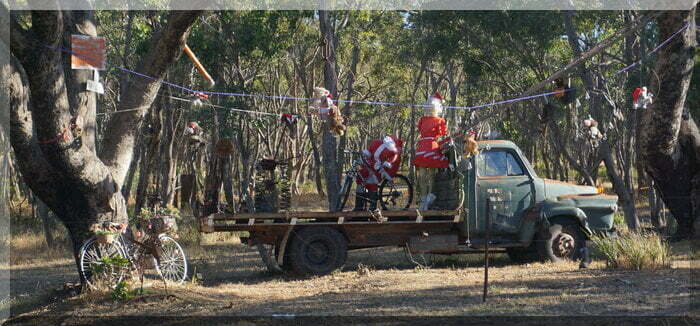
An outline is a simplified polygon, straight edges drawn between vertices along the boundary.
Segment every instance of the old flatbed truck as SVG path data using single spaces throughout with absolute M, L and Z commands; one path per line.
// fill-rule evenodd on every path
M 576 259 L 592 234 L 606 235 L 614 232 L 613 215 L 617 208 L 617 197 L 599 193 L 595 187 L 577 185 L 540 178 L 517 146 L 510 141 L 490 140 L 479 142 L 479 153 L 461 161 L 452 171 L 447 169 L 441 176 L 454 182 L 432 192 L 438 192 L 438 199 L 429 210 L 313 212 L 293 211 L 273 213 L 245 213 L 235 214 L 217 213 L 199 219 L 200 232 L 219 232 L 246 231 L 250 233 L 249 244 L 273 246 L 274 251 L 260 250 L 261 256 L 268 266 L 290 270 L 306 275 L 325 275 L 345 264 L 348 250 L 387 246 L 405 247 L 412 253 L 447 254 L 469 253 L 483 251 L 486 231 L 486 212 L 490 211 L 491 222 L 489 247 L 504 249 L 512 260 L 517 261 Z M 445 202 L 440 198 L 453 198 Z M 487 197 L 491 207 L 487 210 Z

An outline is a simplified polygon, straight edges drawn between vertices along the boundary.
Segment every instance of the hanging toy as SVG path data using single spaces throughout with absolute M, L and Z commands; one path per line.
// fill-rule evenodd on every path
M 329 91 L 324 88 L 320 87 L 314 87 L 314 97 L 312 102 L 310 108 L 316 111 L 321 119 L 326 118 L 330 110 L 330 106 L 332 106 L 332 96 Z
M 344 124 L 344 120 L 338 107 L 334 105 L 332 98 L 332 94 L 324 88 L 320 87 L 314 87 L 314 99 L 312 103 L 312 108 L 318 111 L 319 117 L 324 120 L 328 120 L 332 132 L 338 136 L 342 136 L 347 128 Z
M 467 158 L 468 157 L 472 155 L 476 155 L 478 152 L 478 144 L 475 139 L 476 137 L 476 132 L 475 130 L 471 130 L 465 135 L 464 146 L 463 157 Z
M 633 109 L 646 109 L 648 105 L 653 104 L 653 94 L 647 90 L 647 86 L 641 88 L 637 88 L 634 90 L 632 95 L 633 99 Z
M 284 113 L 280 115 L 280 119 L 279 120 L 283 122 L 283 123 L 289 130 L 290 137 L 295 137 L 296 133 L 296 126 L 298 119 L 297 117 L 288 113 Z
M 559 78 L 554 81 L 555 85 L 555 92 L 554 97 L 560 100 L 564 104 L 568 104 L 572 103 L 575 97 L 574 90 L 567 85 L 562 78 Z
M 204 132 L 202 128 L 198 124 L 197 122 L 189 122 L 185 130 L 185 134 L 189 139 L 189 143 L 192 145 L 200 145 L 200 146 L 205 144 L 203 137 Z
M 598 122 L 589 116 L 589 118 L 584 120 L 582 124 L 585 129 L 588 129 L 588 133 L 591 139 L 595 141 L 597 141 L 603 139 L 603 135 L 599 129 L 598 128 Z
M 199 92 L 194 92 L 191 96 L 191 101 L 190 99 L 191 107 L 194 108 L 199 108 L 203 106 L 203 101 L 201 101 L 209 98 L 208 94 L 206 94 Z

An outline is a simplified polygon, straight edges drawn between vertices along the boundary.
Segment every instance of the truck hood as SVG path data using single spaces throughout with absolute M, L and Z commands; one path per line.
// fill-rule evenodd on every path
M 597 188 L 590 186 L 584 186 L 567 183 L 561 181 L 548 179 L 543 179 L 544 183 L 545 191 L 545 199 L 555 199 L 560 196 L 565 195 L 588 194 L 597 194 Z

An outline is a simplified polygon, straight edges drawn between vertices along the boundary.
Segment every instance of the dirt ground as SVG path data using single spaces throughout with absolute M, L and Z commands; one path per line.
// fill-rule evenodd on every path
M 504 254 L 493 255 L 488 300 L 482 304 L 483 278 L 483 255 L 446 256 L 430 259 L 432 266 L 428 268 L 417 267 L 408 261 L 400 248 L 365 249 L 350 252 L 347 264 L 341 271 L 323 277 L 307 278 L 268 274 L 255 251 L 229 240 L 225 242 L 211 242 L 187 248 L 193 273 L 200 278 L 194 283 L 168 287 L 167 293 L 159 282 L 150 282 L 146 295 L 125 301 L 114 301 L 108 294 L 95 292 L 74 296 L 61 289 L 65 283 L 76 280 L 72 262 L 64 258 L 42 265 L 38 263 L 10 267 L 11 285 L 11 312 L 17 322 L 29 317 L 74 316 L 273 316 L 287 318 L 295 316 L 478 316 L 482 315 L 531 316 L 698 316 L 698 261 L 696 255 L 688 255 L 689 244 L 676 245 L 673 268 L 659 271 L 625 271 L 606 269 L 603 262 L 595 262 L 590 269 L 581 270 L 576 263 L 537 263 L 521 265 L 512 264 Z

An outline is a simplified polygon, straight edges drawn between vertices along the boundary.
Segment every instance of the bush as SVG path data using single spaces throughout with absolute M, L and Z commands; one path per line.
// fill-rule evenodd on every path
M 647 269 L 648 270 L 653 270 L 670 267 L 671 263 L 670 257 L 671 253 L 669 245 L 663 241 L 659 235 L 654 233 L 639 233 L 630 232 L 623 233 L 616 237 L 595 237 L 592 239 L 595 246 L 595 255 L 605 260 L 608 267 L 613 268 L 637 270 Z

